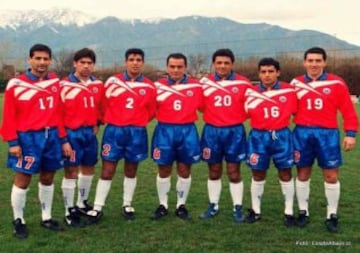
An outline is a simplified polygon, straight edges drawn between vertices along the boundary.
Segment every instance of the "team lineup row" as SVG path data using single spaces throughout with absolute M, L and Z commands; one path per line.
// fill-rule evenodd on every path
M 208 185 L 209 206 L 199 217 L 203 219 L 210 219 L 218 214 L 221 189 L 222 163 L 224 159 L 229 182 L 235 222 L 255 223 L 261 219 L 261 199 L 264 189 L 266 173 L 272 159 L 277 169 L 284 200 L 284 225 L 305 227 L 309 220 L 308 202 L 312 167 L 315 158 L 322 170 L 327 204 L 326 228 L 331 232 L 338 232 L 337 211 L 340 193 L 338 170 L 342 163 L 340 140 L 337 118 L 337 111 L 342 113 L 345 135 L 342 145 L 345 152 L 355 148 L 355 138 L 358 127 L 358 119 L 346 85 L 343 79 L 326 71 L 326 51 L 318 47 L 309 48 L 304 54 L 304 65 L 306 73 L 294 78 L 290 84 L 280 81 L 280 63 L 272 58 L 262 58 L 257 65 L 260 84 L 254 86 L 247 78 L 233 71 L 235 57 L 231 49 L 220 49 L 214 52 L 212 59 L 214 72 L 198 80 L 187 75 L 187 57 L 181 53 L 171 53 L 166 60 L 167 76 L 153 83 L 141 73 L 145 58 L 143 50 L 132 47 L 125 52 L 125 72 L 112 75 L 105 83 L 92 76 L 97 58 L 93 50 L 85 48 L 75 52 L 73 62 L 74 72 L 60 80 L 55 74 L 48 71 L 52 55 L 51 48 L 42 44 L 35 44 L 30 50 L 28 60 L 30 67 L 25 73 L 11 79 L 7 85 L 4 99 L 3 116 L 0 134 L 9 145 L 8 167 L 15 172 L 11 195 L 14 220 L 14 237 L 27 238 L 28 232 L 23 213 L 28 189 L 32 175 L 39 174 L 39 197 L 41 205 L 41 227 L 56 231 L 63 229 L 52 217 L 51 212 L 54 190 L 53 180 L 56 171 L 65 167 L 64 177 L 61 185 L 65 209 L 65 221 L 68 226 L 80 227 L 98 222 L 103 216 L 103 210 L 119 160 L 124 159 L 123 202 L 123 216 L 130 221 L 136 217 L 132 201 L 137 182 L 136 174 L 139 163 L 147 158 L 148 140 L 146 126 L 153 118 L 157 120 L 151 143 L 151 157 L 158 166 L 156 182 L 159 204 L 151 218 L 157 221 L 168 214 L 168 195 L 173 164 L 175 161 L 178 178 L 176 185 L 177 201 L 175 214 L 186 221 L 192 217 L 186 207 L 186 202 L 191 186 L 191 165 L 203 159 L 209 166 Z M 245 160 L 252 170 L 251 195 L 251 208 L 248 215 L 244 215 L 242 205 L 244 188 L 240 171 L 240 162 Z M 101 143 L 101 174 L 96 187 L 94 205 L 89 205 L 88 199 L 98 155 L 97 133 L 101 124 L 105 125 Z M 194 123 L 197 119 L 200 111 L 205 123 L 200 139 Z M 295 192 L 300 213 L 295 218 L 293 208 Z M 251 128 L 247 138 L 243 124 L 249 117 Z M 293 133 L 288 129 L 291 119 L 296 125 Z M 291 171 L 294 164 L 297 168 L 297 175 L 294 180 Z M 77 202 L 74 201 L 77 186 Z

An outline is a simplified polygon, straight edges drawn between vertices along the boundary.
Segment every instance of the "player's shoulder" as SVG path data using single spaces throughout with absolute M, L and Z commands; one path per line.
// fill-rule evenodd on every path
M 280 81 L 279 83 L 281 88 L 284 89 L 291 88 L 289 89 L 294 89 L 294 86 L 289 83 L 284 81 Z
M 339 81 L 340 82 L 343 84 L 347 84 L 346 83 L 343 78 L 333 73 L 327 73 L 327 80 Z

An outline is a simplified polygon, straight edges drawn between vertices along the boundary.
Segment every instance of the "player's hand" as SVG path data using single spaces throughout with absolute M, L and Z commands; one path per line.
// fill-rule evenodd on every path
M 64 156 L 66 157 L 70 157 L 73 151 L 71 146 L 69 142 L 65 142 L 67 143 L 62 144 L 62 151 Z
M 10 154 L 10 155 L 14 156 L 18 158 L 21 158 L 22 156 L 22 150 L 20 146 L 12 146 L 14 147 L 9 147 L 9 150 L 8 150 Z
M 356 141 L 357 140 L 353 137 L 346 136 L 348 137 L 344 137 L 343 144 L 343 149 L 346 151 L 350 151 L 354 149 L 355 147 Z

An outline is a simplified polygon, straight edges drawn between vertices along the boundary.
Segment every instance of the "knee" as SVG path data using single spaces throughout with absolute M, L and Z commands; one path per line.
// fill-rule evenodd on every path
M 65 174 L 64 172 L 65 178 L 70 179 L 76 179 L 78 175 L 78 173 L 77 168 L 65 168 Z
M 180 165 L 179 163 L 178 169 L 177 171 L 179 176 L 183 178 L 187 178 L 189 177 L 191 173 L 191 169 L 190 165 Z
M 241 171 L 235 170 L 231 171 L 228 171 L 228 177 L 230 182 L 235 183 L 239 183 L 241 181 L 241 177 L 240 172 Z

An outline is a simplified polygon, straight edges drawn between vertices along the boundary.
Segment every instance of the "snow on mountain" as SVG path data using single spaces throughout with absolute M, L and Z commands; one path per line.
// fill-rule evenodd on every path
M 0 11 L 0 28 L 11 28 L 15 30 L 20 27 L 25 25 L 35 29 L 48 24 L 55 24 L 67 26 L 68 25 L 72 25 L 83 26 L 87 24 L 96 22 L 98 19 L 91 16 L 82 12 L 68 9 L 64 9 L 54 8 L 55 9 L 43 10 L 32 10 L 20 11 L 10 10 Z

